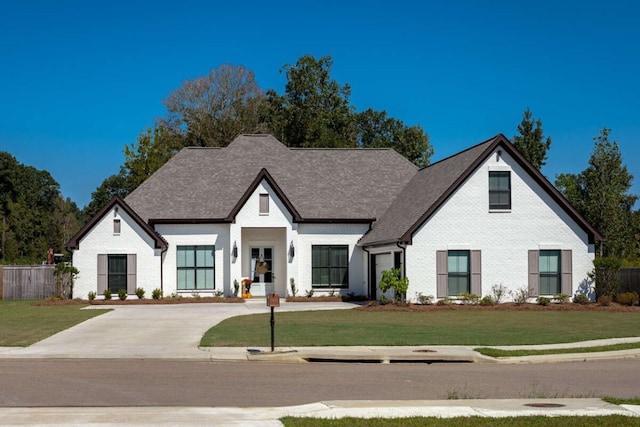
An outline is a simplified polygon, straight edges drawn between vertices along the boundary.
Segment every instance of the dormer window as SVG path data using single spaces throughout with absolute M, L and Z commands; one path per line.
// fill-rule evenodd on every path
M 511 210 L 511 198 L 510 171 L 489 171 L 489 210 Z
M 269 213 L 269 195 L 267 194 L 260 194 L 259 197 L 259 214 L 262 215 L 268 215 Z

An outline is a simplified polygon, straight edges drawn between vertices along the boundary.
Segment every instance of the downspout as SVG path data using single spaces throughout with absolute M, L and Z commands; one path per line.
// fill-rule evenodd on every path
M 370 293 L 371 287 L 371 265 L 370 267 L 371 260 L 371 256 L 369 251 L 366 247 L 362 246 L 363 251 L 367 253 L 367 268 L 366 266 L 367 274 L 367 296 L 370 300 L 371 297 Z
M 397 247 L 401 249 L 402 251 L 402 277 L 407 277 L 406 270 L 406 249 L 407 245 L 402 243 L 403 242 L 397 241 L 399 242 L 396 242 Z M 406 294 L 405 297 L 405 301 L 406 303 L 407 296 Z
M 163 256 L 168 250 L 168 244 L 167 247 L 165 249 L 161 250 L 160 265 L 160 285 L 161 295 L 164 295 L 163 286 Z

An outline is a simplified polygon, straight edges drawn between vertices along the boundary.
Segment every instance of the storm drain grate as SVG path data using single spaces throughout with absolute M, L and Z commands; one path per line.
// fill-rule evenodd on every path
M 527 403 L 529 404 L 524 404 L 524 406 L 538 408 L 556 408 L 565 407 L 566 405 L 554 403 Z

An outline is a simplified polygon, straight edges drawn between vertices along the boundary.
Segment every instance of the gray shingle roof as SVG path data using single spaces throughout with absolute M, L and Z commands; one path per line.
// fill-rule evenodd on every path
M 381 216 L 396 196 L 417 172 L 417 168 L 393 150 L 387 149 L 290 149 L 270 135 L 241 135 L 225 148 L 184 148 L 124 200 L 146 221 L 153 220 L 184 222 L 192 220 L 226 221 L 247 190 L 262 170 L 266 170 L 304 221 L 315 220 L 360 220 L 364 222 Z
M 409 231 L 422 224 L 425 214 L 431 211 L 441 203 L 446 195 L 455 188 L 463 175 L 500 136 L 498 136 L 424 168 L 418 172 L 398 196 L 391 206 L 374 226 L 372 230 L 361 239 L 359 244 L 364 246 L 368 245 L 394 243 L 411 237 L 406 235 Z

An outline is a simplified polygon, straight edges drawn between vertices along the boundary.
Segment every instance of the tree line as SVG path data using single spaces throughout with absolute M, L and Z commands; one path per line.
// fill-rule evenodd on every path
M 48 172 L 22 165 L 8 153 L 0 152 L 0 226 L 1 234 L 0 263 L 40 263 L 50 246 L 57 252 L 63 252 L 65 242 L 115 195 L 126 196 L 185 146 L 224 147 L 241 133 L 269 133 L 290 147 L 392 148 L 419 167 L 427 166 L 434 151 L 427 134 L 420 125 L 408 125 L 384 111 L 369 109 L 358 112 L 350 102 L 351 89 L 348 84 L 341 84 L 331 77 L 332 59 L 328 56 L 317 58 L 306 54 L 294 64 L 285 65 L 280 71 L 286 75 L 287 82 L 283 93 L 261 88 L 256 81 L 254 73 L 242 66 L 223 65 L 198 78 L 186 81 L 163 101 L 167 113 L 139 133 L 136 142 L 124 146 L 124 162 L 118 173 L 106 178 L 92 194 L 90 203 L 81 210 L 71 200 L 62 198 L 58 185 Z M 559 174 L 554 184 L 572 204 L 606 239 L 598 248 L 598 255 L 632 259 L 639 259 L 640 212 L 632 210 L 637 197 L 629 193 L 633 178 L 624 165 L 617 141 L 609 142 L 609 129 L 603 129 L 594 139 L 594 150 L 587 168 L 579 174 Z M 513 139 L 514 146 L 539 170 L 545 165 L 552 138 L 544 137 L 541 119 L 535 119 L 527 107 Z

